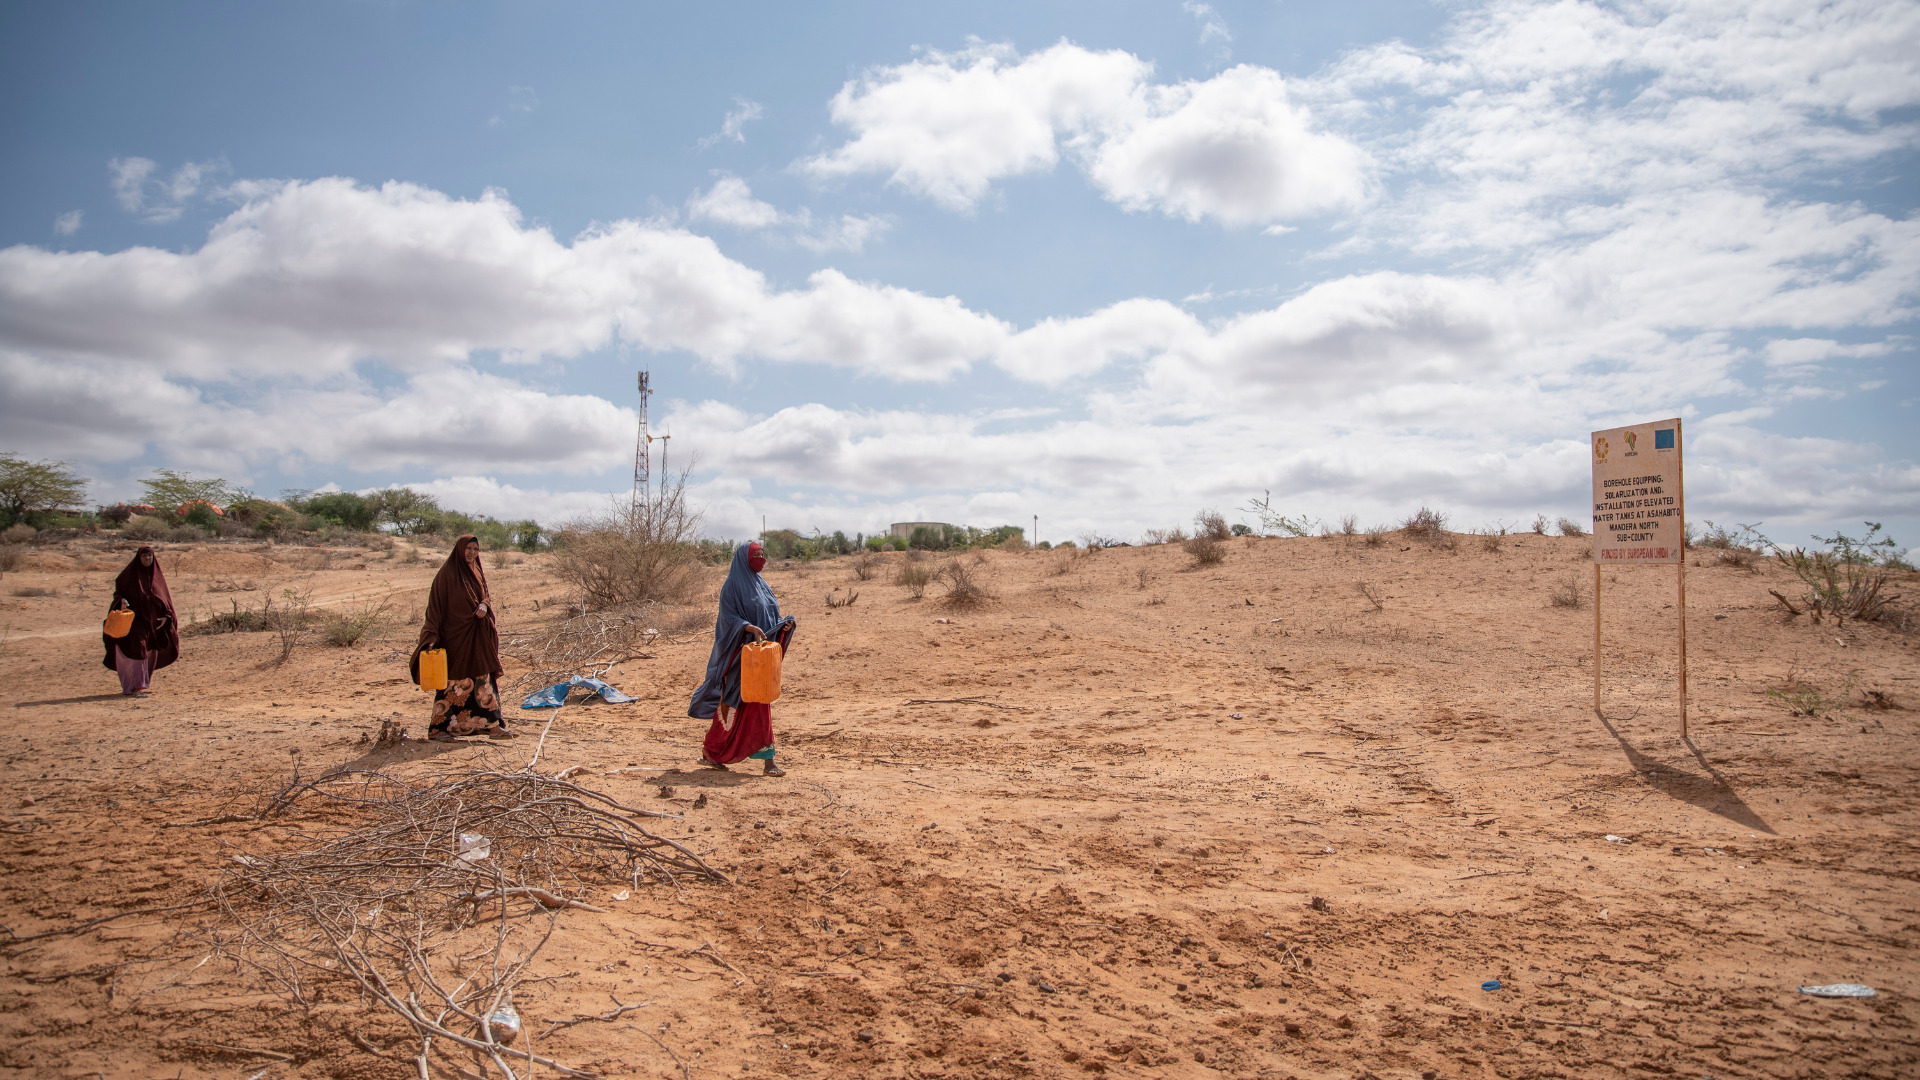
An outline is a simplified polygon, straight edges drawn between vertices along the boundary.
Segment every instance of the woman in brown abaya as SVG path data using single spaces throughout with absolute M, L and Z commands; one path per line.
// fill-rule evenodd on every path
M 131 629 L 124 637 L 116 638 L 102 634 L 106 653 L 102 665 L 119 673 L 123 694 L 132 696 L 148 689 L 153 672 L 176 661 L 179 651 L 179 634 L 173 606 L 164 574 L 151 547 L 143 545 L 117 577 L 109 610 L 128 609 L 134 614 Z
M 448 688 L 436 692 L 429 738 L 445 741 L 458 736 L 485 734 L 498 739 L 511 738 L 500 708 L 497 678 L 502 671 L 496 617 L 481 562 L 478 541 L 473 535 L 462 535 L 434 578 L 411 667 L 414 681 L 419 682 L 419 654 L 426 649 L 445 648 L 447 656 Z

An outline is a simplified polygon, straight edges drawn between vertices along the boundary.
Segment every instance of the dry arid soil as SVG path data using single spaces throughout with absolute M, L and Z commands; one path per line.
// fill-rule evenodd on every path
M 402 778 L 525 765 L 550 719 L 540 763 L 630 804 L 674 812 L 653 827 L 696 850 L 730 880 L 586 891 L 599 912 L 566 910 L 515 997 L 537 1053 L 606 1077 L 1794 1077 L 1920 1076 L 1920 768 L 1920 657 L 1899 629 L 1787 617 L 1767 589 L 1794 590 L 1779 568 L 1689 564 L 1691 738 L 1677 720 L 1674 568 L 1608 571 L 1605 708 L 1592 709 L 1592 572 L 1586 540 L 1529 535 L 1437 546 L 1394 535 L 1382 547 L 1342 538 L 1233 540 L 1223 564 L 1195 569 L 1179 545 L 979 556 L 991 601 L 961 609 L 891 584 L 903 554 L 859 582 L 848 558 L 766 571 L 798 628 L 775 721 L 786 778 L 696 767 L 702 724 L 684 713 L 707 656 L 716 567 L 684 610 L 650 612 L 668 632 L 608 676 L 639 702 L 512 715 L 520 739 L 424 744 L 428 699 L 406 679 L 405 653 L 439 553 L 207 544 L 163 548 L 183 619 L 306 589 L 319 610 L 390 596 L 386 629 L 350 648 L 302 642 L 284 662 L 271 633 L 193 635 L 147 696 L 125 700 L 100 660 L 99 618 L 132 545 L 87 539 L 36 548 L 0 582 L 0 870 L 0 1077 L 414 1077 L 403 1026 L 349 993 L 293 1003 L 227 955 L 180 944 L 216 913 L 196 903 L 236 854 L 310 845 L 332 819 L 247 814 L 293 774 L 378 769 Z M 487 556 L 507 631 L 567 617 L 568 592 L 546 556 Z M 1818 1000 L 1799 985 L 1870 983 L 1872 1000 Z M 365 743 L 390 718 L 413 739 L 383 751 Z M 1549 602 L 1572 581 L 1584 592 L 1578 609 Z

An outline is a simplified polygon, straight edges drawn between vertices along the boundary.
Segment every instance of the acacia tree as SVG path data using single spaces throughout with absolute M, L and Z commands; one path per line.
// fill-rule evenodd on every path
M 0 452 L 0 515 L 9 523 L 19 520 L 30 511 L 58 509 L 82 505 L 86 500 L 87 479 L 78 475 L 69 463 L 56 461 L 30 461 L 12 453 Z
M 143 489 L 143 502 L 164 513 L 173 514 L 184 504 L 200 500 L 222 507 L 235 500 L 236 493 L 223 478 L 198 478 L 169 469 L 158 469 L 153 476 L 139 481 Z

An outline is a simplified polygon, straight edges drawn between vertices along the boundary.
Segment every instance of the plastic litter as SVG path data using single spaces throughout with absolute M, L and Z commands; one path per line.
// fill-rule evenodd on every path
M 608 704 L 620 704 L 629 703 L 639 700 L 623 693 L 602 680 L 575 675 L 568 680 L 536 691 L 526 697 L 520 705 L 520 709 L 555 708 L 562 706 L 573 687 L 585 686 Z
M 486 1026 L 491 1037 L 496 1043 L 511 1043 L 516 1040 L 520 1033 L 522 1025 L 521 1018 L 510 1002 L 504 1002 L 486 1017 Z
M 474 833 L 461 833 L 458 837 L 456 857 L 471 864 L 487 859 L 490 854 L 490 840 L 482 834 Z
M 1616 843 L 1630 843 L 1625 837 L 1609 834 L 1605 836 L 1605 841 Z
M 1486 981 L 1481 984 L 1483 991 L 1493 992 L 1502 989 L 1502 984 L 1500 980 L 1495 979 Z
M 1847 983 L 1812 986 L 1802 986 L 1798 988 L 1801 993 L 1813 996 L 1829 998 L 1871 998 L 1877 996 L 1876 991 L 1871 987 L 1863 984 Z
M 612 894 L 610 898 L 614 901 L 624 901 L 630 898 L 630 890 L 623 889 Z

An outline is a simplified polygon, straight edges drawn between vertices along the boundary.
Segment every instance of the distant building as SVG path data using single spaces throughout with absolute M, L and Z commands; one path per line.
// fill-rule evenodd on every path
M 921 521 L 923 522 L 907 522 L 891 523 L 889 536 L 910 540 L 915 529 L 921 527 L 940 530 L 948 530 L 954 527 L 946 523 Z

